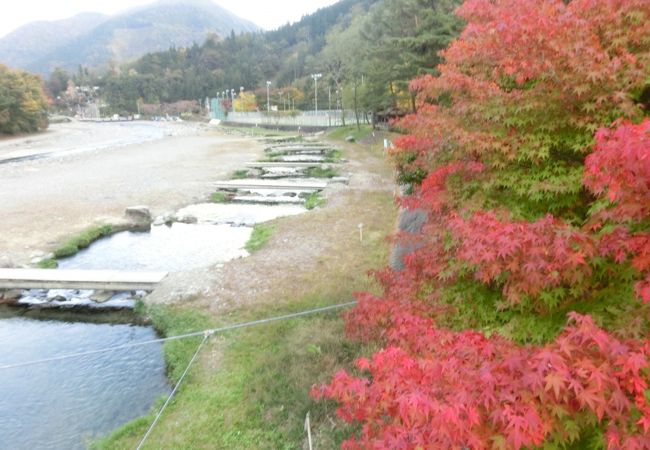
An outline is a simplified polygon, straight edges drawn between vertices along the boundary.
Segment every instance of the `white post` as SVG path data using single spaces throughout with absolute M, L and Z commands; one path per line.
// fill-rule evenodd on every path
M 266 83 L 267 89 L 267 112 L 270 113 L 270 85 L 272 84 L 271 81 L 267 81 Z
M 308 412 L 306 416 L 305 421 L 304 427 L 307 432 L 308 436 L 308 446 L 309 450 L 313 450 L 313 448 L 311 432 L 310 417 L 310 413 Z

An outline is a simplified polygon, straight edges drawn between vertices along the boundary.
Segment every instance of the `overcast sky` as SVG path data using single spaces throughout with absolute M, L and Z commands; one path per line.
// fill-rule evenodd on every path
M 137 6 L 153 3 L 153 0 L 15 0 L 3 7 L 0 16 L 0 38 L 28 22 L 40 20 L 57 20 L 69 17 L 81 12 L 98 12 L 106 14 L 113 14 Z M 274 29 L 290 21 L 297 21 L 301 16 L 315 11 L 319 8 L 336 3 L 338 0 L 214 0 L 218 4 L 243 18 L 247 19 L 266 29 Z

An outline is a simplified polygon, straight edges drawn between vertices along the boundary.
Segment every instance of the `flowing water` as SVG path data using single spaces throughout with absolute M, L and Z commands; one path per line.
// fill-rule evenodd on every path
M 170 226 L 162 225 L 152 227 L 150 232 L 121 232 L 93 243 L 90 247 L 59 263 L 60 269 L 83 269 L 179 272 L 226 261 L 249 254 L 243 249 L 253 230 L 247 227 L 235 227 L 227 225 L 193 224 L 174 223 Z
M 157 399 L 169 392 L 161 344 L 153 344 L 129 349 L 23 367 L 0 369 L 0 448 L 16 450 L 66 450 L 85 449 L 89 442 L 148 412 Z M 0 367 L 34 360 L 104 348 L 157 338 L 152 328 L 139 326 L 44 321 L 16 317 L 0 320 Z

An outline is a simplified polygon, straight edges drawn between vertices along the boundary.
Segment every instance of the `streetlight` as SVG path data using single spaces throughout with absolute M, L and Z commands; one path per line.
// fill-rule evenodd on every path
M 235 92 L 234 88 L 230 90 L 231 95 L 231 99 L 232 107 L 233 112 L 237 112 L 235 110 L 234 98 Z
M 318 79 L 322 77 L 322 74 L 320 73 L 316 73 L 318 74 L 313 74 L 310 76 L 314 79 L 315 85 L 315 116 L 319 115 L 318 114 L 318 106 L 317 87 L 317 83 Z
M 272 83 L 271 81 L 267 81 L 266 83 L 267 89 L 267 113 L 270 113 L 270 87 Z

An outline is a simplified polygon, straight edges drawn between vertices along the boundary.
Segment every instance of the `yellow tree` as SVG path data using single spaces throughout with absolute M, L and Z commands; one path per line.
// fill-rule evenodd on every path
M 258 106 L 257 101 L 256 95 L 252 92 L 243 92 L 234 102 L 234 107 L 235 111 L 240 112 L 247 112 L 256 111 Z

